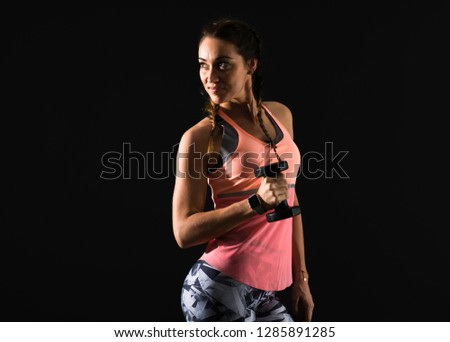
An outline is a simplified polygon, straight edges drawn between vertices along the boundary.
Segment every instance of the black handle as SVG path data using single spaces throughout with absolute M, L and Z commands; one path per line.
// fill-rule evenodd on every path
M 301 213 L 300 208 L 299 206 L 295 206 L 291 207 L 288 205 L 287 200 L 283 200 L 275 209 L 273 212 L 266 214 L 266 217 L 268 222 L 272 222 L 284 219 L 295 216 Z

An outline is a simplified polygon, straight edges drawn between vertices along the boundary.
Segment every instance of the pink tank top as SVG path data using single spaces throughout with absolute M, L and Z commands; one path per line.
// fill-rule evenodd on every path
M 241 282 L 261 290 L 272 291 L 283 290 L 292 284 L 292 235 L 293 217 L 273 222 L 267 222 L 265 214 L 255 216 L 219 237 L 209 241 L 203 254 L 200 258 L 225 274 Z M 263 178 L 254 177 L 254 169 L 278 161 L 269 144 L 251 135 L 242 129 L 226 114 L 220 111 L 219 115 L 223 129 L 222 148 L 221 152 L 224 160 L 223 165 L 218 168 L 209 176 L 208 180 L 215 209 L 226 207 L 235 202 L 247 198 L 256 192 Z M 279 156 L 289 164 L 289 169 L 284 171 L 288 180 L 290 195 L 288 199 L 288 204 L 293 206 L 296 180 L 300 166 L 300 151 L 285 127 L 263 106 L 277 131 L 277 136 L 275 140 Z

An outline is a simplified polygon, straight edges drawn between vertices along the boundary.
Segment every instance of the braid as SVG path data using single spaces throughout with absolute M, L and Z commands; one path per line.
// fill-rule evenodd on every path
M 277 152 L 277 147 L 266 128 L 263 121 L 262 114 L 262 78 L 259 72 L 260 68 L 257 68 L 253 75 L 253 91 L 255 98 L 257 101 L 257 116 L 259 124 L 264 133 L 268 139 L 272 148 L 273 148 L 275 154 L 279 162 L 281 162 L 281 159 Z
M 277 147 L 266 128 L 263 122 L 262 115 L 261 102 L 262 101 L 258 100 L 257 107 L 257 116 L 260 126 L 262 129 L 264 133 L 269 140 L 270 144 L 273 148 L 275 154 L 279 162 L 281 162 L 281 159 L 277 152 Z
M 217 113 L 220 106 L 219 104 L 216 104 L 211 101 L 210 100 L 207 104 L 207 108 L 208 115 L 211 125 L 211 130 L 209 139 L 208 144 L 207 154 L 210 154 L 212 150 L 213 152 L 214 150 L 214 133 L 217 127 Z

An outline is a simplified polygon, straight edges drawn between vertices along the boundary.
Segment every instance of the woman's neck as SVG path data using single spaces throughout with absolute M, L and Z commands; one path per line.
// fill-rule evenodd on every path
M 225 113 L 232 118 L 243 117 L 253 122 L 257 123 L 258 121 L 257 115 L 258 111 L 256 100 L 253 99 L 253 101 L 245 102 L 236 102 L 232 101 L 220 104 L 220 106 Z

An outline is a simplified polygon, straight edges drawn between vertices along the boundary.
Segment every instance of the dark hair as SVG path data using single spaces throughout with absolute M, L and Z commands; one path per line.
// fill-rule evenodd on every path
M 257 102 L 258 118 L 262 129 L 273 145 L 273 142 L 263 124 L 261 113 L 262 91 L 262 83 L 263 79 L 261 73 L 261 51 L 262 49 L 261 40 L 258 34 L 250 25 L 243 21 L 238 19 L 222 18 L 206 24 L 202 29 L 199 44 L 206 37 L 218 38 L 234 45 L 241 56 L 247 61 L 254 59 L 258 60 L 258 65 L 252 76 L 252 88 L 253 94 Z M 208 147 L 208 152 L 210 151 L 211 143 L 216 126 L 216 116 L 219 105 L 212 102 L 208 95 L 203 92 L 202 93 L 207 99 L 205 105 L 205 109 L 211 121 L 211 134 L 210 143 Z

